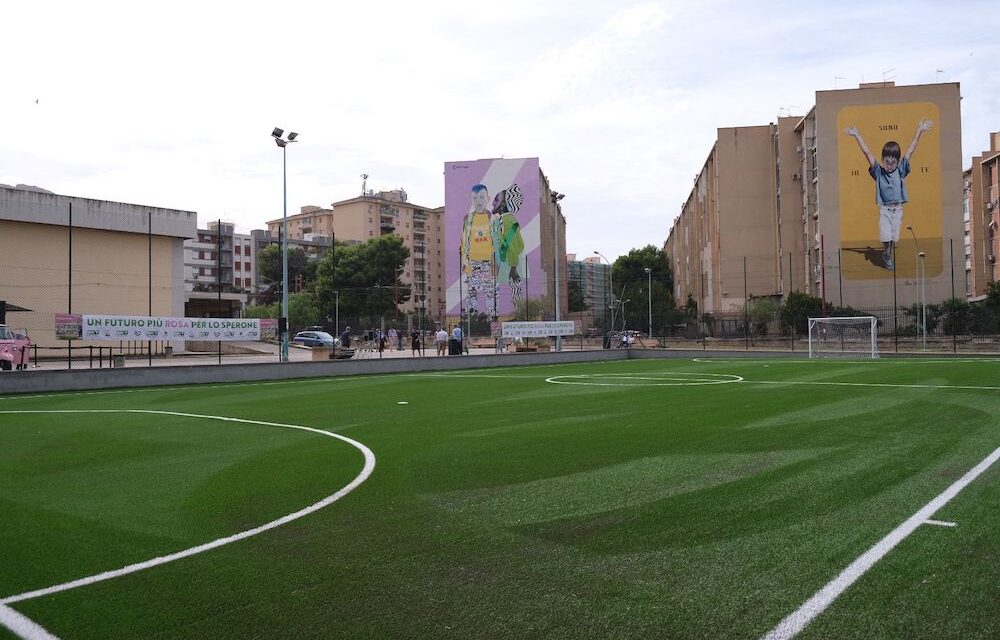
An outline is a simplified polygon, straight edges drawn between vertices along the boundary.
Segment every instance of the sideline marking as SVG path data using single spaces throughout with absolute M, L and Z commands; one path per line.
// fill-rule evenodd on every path
M 712 385 L 742 382 L 743 377 L 731 374 L 701 373 L 691 372 L 672 372 L 657 374 L 631 374 L 619 373 L 563 375 L 547 377 L 545 383 L 590 386 L 620 386 L 639 387 L 662 386 L 689 386 Z M 611 380 L 620 380 L 629 382 L 602 382 L 590 381 L 600 379 Z
M 225 545 L 251 537 L 301 518 L 327 506 L 345 496 L 363 483 L 373 472 L 375 465 L 375 455 L 367 446 L 348 437 L 332 432 L 310 427 L 237 418 L 167 411 L 130 409 L 126 410 L 48 410 L 0 411 L 0 414 L 79 413 L 129 413 L 167 415 L 269 426 L 307 431 L 334 438 L 347 443 L 361 451 L 365 460 L 362 471 L 348 484 L 336 492 L 305 508 L 254 528 L 173 553 L 60 584 L 15 595 L 0 599 L 0 605 L 7 605 L 105 581 L 177 560 L 193 556 Z
M 743 382 L 751 384 L 799 385 L 816 385 L 839 386 L 870 387 L 906 388 L 929 389 L 950 389 L 973 390 L 1000 390 L 1000 386 L 983 386 L 949 385 L 910 384 L 888 383 L 871 383 L 849 382 L 821 381 L 765 381 L 743 380 Z
M 934 520 L 929 519 L 925 520 L 923 524 L 947 527 L 956 527 L 958 523 L 954 522 Z
M 25 640 L 59 640 L 58 637 L 52 634 L 43 627 L 29 618 L 9 607 L 0 604 L 0 626 L 7 628 L 17 636 Z
M 764 636 L 760 640 L 787 640 L 795 636 L 826 609 L 836 598 L 890 551 L 933 515 L 1000 458 L 1000 446 L 969 471 L 854 561 L 835 578 Z

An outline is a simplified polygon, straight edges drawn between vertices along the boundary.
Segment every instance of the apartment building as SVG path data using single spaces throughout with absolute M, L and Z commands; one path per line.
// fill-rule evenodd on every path
M 441 319 L 444 313 L 444 256 L 442 248 L 443 233 L 441 223 L 444 208 L 430 208 L 410 203 L 405 189 L 386 191 L 368 191 L 365 195 L 336 202 L 327 209 L 316 206 L 302 206 L 299 213 L 288 217 L 289 241 L 319 242 L 333 240 L 343 243 L 359 243 L 386 234 L 397 234 L 411 252 L 401 276 L 401 281 L 412 286 L 412 298 L 399 308 L 406 313 L 422 309 L 429 316 Z M 268 233 L 273 237 L 279 237 L 283 219 L 267 221 Z
M 611 266 L 605 263 L 597 256 L 592 256 L 577 260 L 575 254 L 567 254 L 567 266 L 568 282 L 578 282 L 587 309 L 591 311 L 594 318 L 604 318 L 609 312 L 611 306 L 610 281 Z
M 249 236 L 235 233 L 235 226 L 229 222 L 212 221 L 203 229 L 198 229 L 196 238 L 184 242 L 185 266 L 185 316 L 190 317 L 240 317 L 254 287 L 253 249 Z
M 1000 263 L 997 259 L 1000 254 L 1000 160 L 1000 132 L 990 133 L 990 149 L 972 158 L 971 165 L 963 174 L 963 209 L 965 260 L 965 290 L 970 299 L 977 300 L 986 295 L 989 285 L 1000 280 Z
M 920 280 L 925 280 L 927 302 L 938 302 L 952 296 L 951 263 L 961 260 L 963 248 L 960 100 L 958 83 L 898 87 L 888 82 L 861 85 L 858 89 L 816 92 L 816 105 L 803 117 L 782 117 L 767 125 L 719 129 L 716 141 L 663 245 L 674 270 L 676 300 L 684 301 L 690 293 L 702 312 L 719 313 L 741 310 L 746 300 L 764 296 L 780 299 L 792 291 L 805 291 L 831 305 L 861 307 L 907 306 L 918 301 Z M 905 184 L 908 197 L 887 252 L 879 226 L 880 211 L 869 165 L 858 138 L 880 162 L 883 149 L 895 143 L 902 157 L 912 148 Z

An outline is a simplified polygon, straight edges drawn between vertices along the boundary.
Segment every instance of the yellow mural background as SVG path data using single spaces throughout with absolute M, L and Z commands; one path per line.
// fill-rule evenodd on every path
M 938 107 L 932 103 L 922 102 L 844 107 L 838 112 L 838 158 L 842 276 L 849 280 L 892 279 L 894 273 L 872 263 L 871 257 L 882 250 L 878 228 L 879 211 L 875 194 L 875 183 L 868 171 L 868 161 L 853 138 L 843 132 L 852 125 L 856 126 L 872 154 L 880 161 L 883 144 L 891 140 L 897 141 L 904 156 L 914 137 L 918 123 L 923 117 L 932 120 L 935 126 L 923 134 L 910 160 L 911 170 L 905 181 L 909 201 L 903 205 L 903 219 L 895 253 L 896 278 L 917 278 L 917 247 L 926 254 L 925 275 L 929 278 L 939 275 L 943 268 L 943 250 L 941 196 L 940 120 Z M 912 226 L 917 239 L 915 245 L 913 236 L 906 226 Z

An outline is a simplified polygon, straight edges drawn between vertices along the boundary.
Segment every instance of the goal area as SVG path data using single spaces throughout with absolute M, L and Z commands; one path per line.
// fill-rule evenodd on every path
M 833 317 L 809 318 L 809 358 L 878 358 L 877 334 L 878 318 L 873 316 L 861 316 L 859 317 Z

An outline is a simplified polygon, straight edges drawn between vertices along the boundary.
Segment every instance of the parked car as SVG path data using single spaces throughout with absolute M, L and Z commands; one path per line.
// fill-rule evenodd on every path
M 292 339 L 292 343 L 298 345 L 312 347 L 330 347 L 339 346 L 340 342 L 338 338 L 333 337 L 331 334 L 321 331 L 303 331 L 296 334 Z
M 6 325 L 0 324 L 0 370 L 7 371 L 14 369 L 26 369 L 30 358 L 30 340 L 26 330 L 22 329 L 16 332 L 12 330 Z

